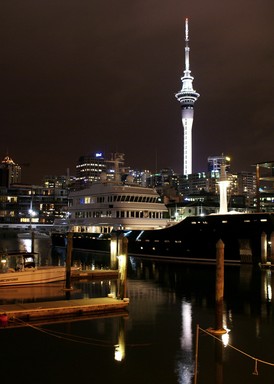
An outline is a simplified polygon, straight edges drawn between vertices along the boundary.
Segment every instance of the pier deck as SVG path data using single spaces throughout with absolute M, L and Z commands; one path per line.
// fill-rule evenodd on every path
M 67 317 L 67 316 L 109 313 L 125 311 L 129 303 L 128 300 L 121 300 L 108 297 L 104 298 L 79 299 L 43 302 L 27 303 L 0 305 L 0 314 L 6 314 L 9 320 L 15 318 L 29 321 L 32 320 L 44 318 L 48 318 Z
M 118 271 L 116 270 L 99 269 L 95 269 L 93 270 L 81 270 L 73 271 L 72 276 L 71 274 L 72 279 L 117 279 L 118 277 Z

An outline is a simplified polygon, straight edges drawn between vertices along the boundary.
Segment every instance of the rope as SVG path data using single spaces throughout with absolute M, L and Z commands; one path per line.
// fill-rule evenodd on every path
M 259 362 L 266 365 L 273 366 L 274 366 L 274 363 L 269 362 L 258 358 L 251 355 L 228 343 L 226 346 L 231 348 L 235 350 L 245 356 L 255 361 L 255 365 L 253 373 L 254 375 L 258 375 L 258 371 L 257 366 L 258 368 L 258 362 Z M 208 331 L 204 329 L 203 329 L 199 326 L 198 325 L 199 330 L 212 337 L 217 340 L 217 341 L 222 342 L 222 340 Z
M 108 345 L 102 345 L 103 343 L 107 344 L 107 342 L 96 340 L 89 338 L 64 333 L 52 330 L 50 331 L 41 327 L 39 327 L 23 321 L 23 320 L 19 319 L 15 319 L 22 324 L 31 328 L 35 330 L 46 334 L 53 337 L 64 340 L 78 343 L 87 344 L 97 346 L 109 347 L 113 347 L 113 344 L 109 343 Z
M 18 318 L 14 318 L 14 321 L 15 320 L 22 324 L 35 330 L 46 334 L 53 337 L 60 339 L 77 343 L 79 343 L 96 346 L 105 347 L 109 348 L 109 347 L 113 348 L 113 343 L 106 341 L 80 336 L 74 335 L 52 330 L 50 331 L 42 327 L 39 327 L 26 322 Z M 151 345 L 151 343 L 144 343 L 142 344 L 127 344 L 127 346 L 132 347 L 142 347 Z
M 35 330 L 60 339 L 73 342 L 97 346 L 105 347 L 109 347 L 113 348 L 113 343 L 108 343 L 110 342 L 90 338 L 68 334 L 61 332 L 52 330 L 52 331 L 47 330 L 42 327 L 39 327 L 23 321 L 23 320 L 17 318 L 13 318 L 18 322 Z M 228 343 L 226 346 L 229 347 L 247 357 L 255 361 L 255 365 L 253 375 L 258 375 L 258 362 L 267 365 L 274 367 L 274 363 L 269 362 L 258 358 L 251 355 Z M 210 332 L 204 329 L 197 325 L 198 329 L 203 332 L 209 336 L 222 343 L 222 340 L 218 337 L 214 335 Z M 136 347 L 142 347 L 151 345 L 151 343 L 144 343 L 142 344 L 127 344 L 127 346 Z

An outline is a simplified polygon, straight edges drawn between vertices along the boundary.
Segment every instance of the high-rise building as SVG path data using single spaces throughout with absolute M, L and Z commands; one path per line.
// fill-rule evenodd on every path
M 183 174 L 185 175 L 192 174 L 192 130 L 194 111 L 194 104 L 200 95 L 194 90 L 192 84 L 194 79 L 191 75 L 189 55 L 190 51 L 189 45 L 188 24 L 188 20 L 186 17 L 185 24 L 185 68 L 183 77 L 181 77 L 182 85 L 182 89 L 175 95 L 181 106 L 182 117 L 182 121 L 184 133 L 183 164 Z
M 273 203 L 274 205 L 274 161 L 265 161 L 267 162 L 256 163 L 256 204 L 257 212 L 264 211 L 269 211 L 273 212 L 274 208 Z
M 92 182 L 99 181 L 101 176 L 102 172 L 106 172 L 106 165 L 104 156 L 102 152 L 98 152 L 87 155 L 81 156 L 80 157 L 76 166 L 76 184 L 78 188 L 85 188 L 89 187 Z
M 115 153 L 111 154 L 109 158 L 105 158 L 105 155 L 101 152 L 97 152 L 88 155 L 80 156 L 78 163 L 76 166 L 76 181 L 75 185 L 76 189 L 80 189 L 87 188 L 93 183 L 104 179 L 108 180 L 121 179 L 122 174 L 126 173 L 127 170 L 124 165 L 124 153 Z
M 21 166 L 17 164 L 13 161 L 11 157 L 7 156 L 2 160 L 2 161 L 0 165 L 0 186 L 4 186 L 9 188 L 12 184 L 19 183 L 21 182 Z

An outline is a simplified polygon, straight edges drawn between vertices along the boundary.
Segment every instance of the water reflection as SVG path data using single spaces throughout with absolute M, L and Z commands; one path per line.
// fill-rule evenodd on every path
M 115 347 L 114 359 L 119 362 L 123 361 L 125 359 L 126 353 L 125 331 L 125 320 L 122 316 L 120 319 L 118 333 L 118 341 Z
M 263 281 L 263 293 L 267 301 L 271 302 L 272 298 L 272 287 L 271 283 L 272 277 L 272 271 L 269 269 L 262 271 Z
M 177 354 L 177 365 L 175 370 L 178 374 L 178 383 L 191 383 L 193 378 L 194 357 L 195 353 L 194 342 L 194 329 L 197 324 L 202 324 L 205 328 L 213 326 L 215 305 L 215 266 L 189 266 L 177 264 L 167 264 L 159 262 L 149 262 L 132 258 L 131 263 L 130 277 L 146 283 L 140 284 L 141 290 L 149 282 L 161 287 L 161 298 L 163 299 L 164 293 L 169 292 L 168 297 L 181 301 L 180 322 L 181 326 L 180 345 L 180 350 Z M 213 343 L 215 351 L 212 351 L 212 356 L 215 356 L 215 381 L 219 384 L 224 383 L 223 364 L 227 363 L 231 354 L 225 347 L 234 343 L 241 346 L 243 350 L 260 356 L 261 352 L 260 347 L 262 338 L 266 331 L 266 320 L 269 328 L 269 321 L 272 321 L 273 303 L 272 293 L 274 281 L 272 270 L 261 270 L 256 266 L 242 265 L 244 266 L 225 267 L 225 282 L 223 323 L 228 332 L 221 336 L 222 343 Z M 267 338 L 263 348 L 267 356 L 266 360 L 272 361 L 271 344 Z M 240 332 L 239 316 L 246 318 L 248 322 Z M 202 348 L 201 358 L 208 362 L 207 352 Z M 251 333 L 255 338 L 251 346 Z M 150 306 L 148 314 L 153 310 Z M 153 300 L 156 307 L 158 302 Z M 155 307 L 155 318 L 157 311 Z
M 183 360 L 178 361 L 178 368 L 179 384 L 191 384 L 192 380 L 194 368 L 193 353 L 193 337 L 192 328 L 193 330 L 192 323 L 192 307 L 191 303 L 185 302 L 183 299 L 182 304 L 182 309 L 181 313 L 182 321 L 181 336 L 180 341 L 181 339 L 181 347 Z
M 67 364 L 80 364 L 88 367 L 92 363 L 96 369 L 89 375 L 89 371 L 80 370 L 78 380 L 106 383 L 115 378 L 115 382 L 150 383 L 189 384 L 193 382 L 195 355 L 195 337 L 197 323 L 204 329 L 214 326 L 215 312 L 215 267 L 207 265 L 190 265 L 148 261 L 130 257 L 128 265 L 128 279 L 127 292 L 130 299 L 128 318 L 94 320 L 84 325 L 68 325 L 68 332 L 103 340 L 101 344 L 93 345 L 91 350 L 81 346 L 65 344 L 64 357 L 58 357 L 60 366 Z M 254 362 L 230 349 L 228 343 L 235 346 L 253 356 L 261 357 L 266 361 L 272 361 L 274 337 L 273 300 L 272 292 L 274 282 L 272 270 L 261 270 L 256 267 L 242 265 L 234 267 L 225 267 L 223 324 L 231 331 L 222 336 L 222 342 L 216 341 L 206 334 L 200 335 L 198 361 L 198 374 L 197 383 L 213 383 L 224 384 L 232 382 L 236 384 L 252 382 Z M 95 282 L 86 280 L 73 283 L 75 290 L 75 297 L 90 297 L 107 296 L 115 286 L 114 281 L 103 281 Z M 94 266 L 106 265 L 110 258 L 107 254 L 104 259 L 97 255 L 85 252 L 74 255 L 74 261 L 78 261 L 87 268 Z M 272 383 L 273 367 L 265 367 L 260 364 L 257 369 L 259 374 L 255 379 L 257 384 Z M 42 256 L 43 261 L 52 255 L 44 253 L 43 245 L 40 240 L 36 248 Z M 47 359 L 49 351 L 40 351 L 39 362 Z M 47 367 L 53 378 L 55 365 Z M 105 372 L 103 380 L 97 367 Z M 52 348 L 60 348 L 60 344 L 52 345 L 47 341 Z M 110 349 L 103 349 L 102 344 L 108 345 Z M 24 349 L 29 347 L 24 343 Z

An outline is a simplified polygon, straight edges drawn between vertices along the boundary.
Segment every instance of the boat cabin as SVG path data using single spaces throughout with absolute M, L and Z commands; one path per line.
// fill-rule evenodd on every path
M 35 257 L 36 253 L 20 252 L 12 252 L 10 253 L 5 253 L 1 255 L 0 256 L 1 265 L 0 268 L 0 272 L 15 271 L 22 271 L 29 268 L 35 268 L 36 266 Z
M 34 255 L 32 254 L 26 254 L 22 255 L 21 259 L 23 263 L 22 262 L 23 268 L 23 269 L 28 268 L 35 268 L 36 264 L 35 266 L 35 262 Z

